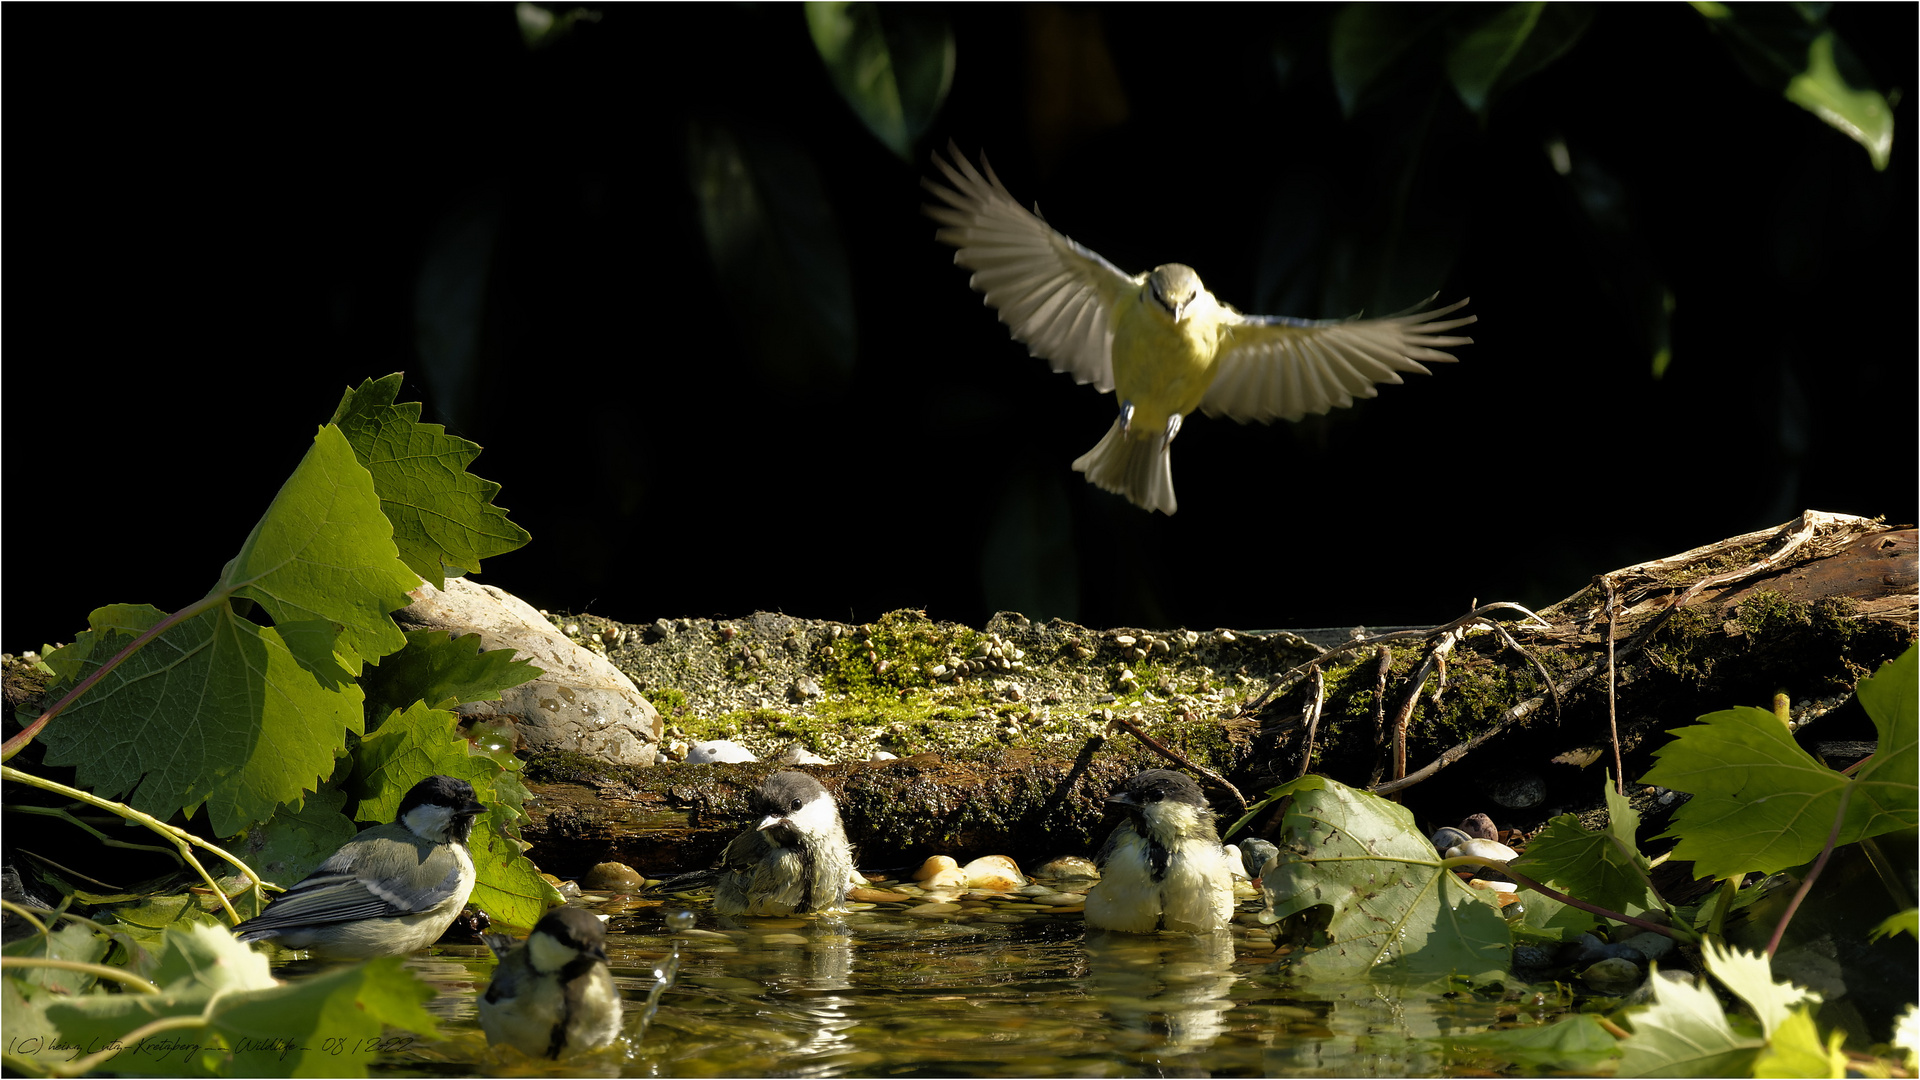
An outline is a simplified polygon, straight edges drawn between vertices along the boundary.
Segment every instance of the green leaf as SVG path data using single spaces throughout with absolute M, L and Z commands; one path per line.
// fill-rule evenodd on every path
M 156 609 L 119 604 L 97 610 L 91 631 L 49 660 L 77 679 L 107 661 L 140 632 L 166 619 L 181 619 L 112 671 L 43 731 L 48 763 L 74 765 L 80 784 L 109 799 L 129 796 L 137 808 L 162 818 L 206 805 L 213 829 L 223 837 L 271 816 L 279 803 L 295 806 L 329 774 L 348 734 L 363 731 L 362 695 L 352 676 L 363 660 L 377 660 L 406 642 L 387 613 L 404 605 L 417 578 L 399 560 L 370 478 L 337 427 L 325 427 L 206 599 L 177 615 L 158 617 Z M 255 600 L 277 624 L 263 627 L 240 614 L 238 600 Z
M 1809 48 L 1806 68 L 1790 80 L 1785 93 L 1788 100 L 1804 108 L 1866 148 L 1875 171 L 1883 171 L 1889 162 L 1894 130 L 1893 114 L 1885 97 L 1874 89 L 1854 89 L 1841 75 L 1834 62 L 1834 34 L 1829 30 L 1815 39 Z
M 1841 1078 L 1847 1076 L 1847 1058 L 1840 1048 L 1845 1039 L 1844 1032 L 1832 1031 L 1823 1047 L 1810 1009 L 1803 1007 L 1792 1011 L 1774 1032 L 1767 1047 L 1754 1063 L 1753 1076 L 1787 1078 L 1818 1077 Z
M 1875 941 L 1896 933 L 1904 933 L 1911 938 L 1920 938 L 1920 909 L 1908 908 L 1885 919 L 1870 932 L 1869 939 Z
M 300 809 L 284 807 L 268 821 L 245 830 L 238 845 L 229 845 L 228 850 L 241 858 L 266 881 L 289 886 L 302 879 L 358 832 L 353 822 L 342 812 L 346 799 L 345 792 L 324 788 L 307 798 Z
M 224 573 L 213 594 L 256 599 L 279 625 L 316 620 L 338 624 L 340 638 L 335 644 L 357 673 L 357 660 L 373 661 L 404 646 L 404 636 L 388 614 L 407 605 L 418 578 L 399 561 L 392 526 L 377 497 L 370 472 L 360 464 L 340 427 L 322 426 L 312 446 Z
M 450 709 L 459 704 L 500 699 L 502 691 L 539 677 L 543 671 L 527 661 L 516 659 L 513 649 L 481 650 L 481 639 L 476 633 L 453 637 L 447 630 L 421 631 L 408 631 L 406 647 L 389 658 L 362 680 L 368 696 L 368 713 L 380 717 L 418 701 L 438 709 Z
M 437 1033 L 436 1021 L 420 1006 L 433 992 L 404 969 L 402 957 L 385 957 L 280 985 L 270 976 L 265 955 L 253 951 L 219 928 L 199 926 L 167 932 L 154 978 L 160 994 L 87 994 L 46 1006 L 46 1014 L 66 1043 L 95 1050 L 108 1048 L 139 1027 L 161 1017 L 195 1017 L 201 1021 L 126 1044 L 101 1067 L 116 1073 L 158 1075 L 363 1076 L 373 1054 L 362 1046 L 391 1026 L 427 1035 Z
M 35 933 L 8 943 L 0 950 L 5 956 L 54 959 L 98 964 L 106 955 L 109 947 L 108 941 L 86 925 L 69 921 L 63 925 L 55 926 L 46 934 Z M 29 967 L 15 970 L 19 980 L 58 994 L 79 994 L 92 987 L 96 980 L 90 973 L 46 967 Z
M 433 775 L 446 775 L 469 781 L 489 812 L 477 821 L 469 845 L 478 876 L 471 900 L 494 920 L 529 929 L 549 907 L 562 902 L 558 894 L 523 853 L 519 838 L 525 789 L 514 770 L 505 769 L 493 758 L 472 753 L 466 740 L 457 733 L 455 716 L 417 703 L 403 713 L 395 713 L 363 741 L 349 788 L 362 794 L 357 814 L 360 821 L 391 822 L 403 795 L 420 780 Z
M 1640 816 L 1617 792 L 1609 776 L 1604 786 L 1610 814 L 1607 832 L 1593 832 L 1580 825 L 1576 815 L 1561 815 L 1550 820 L 1546 829 L 1529 842 L 1526 853 L 1511 864 L 1517 872 L 1560 887 L 1563 891 L 1616 911 L 1644 910 L 1660 906 L 1645 877 L 1651 867 L 1634 842 Z
M 1618 1076 L 1657 1076 L 1710 1077 L 1750 1075 L 1750 1068 L 1764 1043 L 1759 1037 L 1735 1033 L 1715 996 L 1709 989 L 1656 977 L 1650 980 L 1654 1004 L 1629 1016 L 1634 1035 L 1624 1043 Z
M 1491 1056 L 1503 1064 L 1529 1069 L 1591 1074 L 1621 1054 L 1620 1042 L 1591 1014 L 1572 1014 L 1552 1023 L 1492 1030 L 1465 1036 L 1451 1036 L 1436 1040 L 1450 1056 L 1459 1057 L 1463 1052 Z
M 442 425 L 419 423 L 420 403 L 394 404 L 403 378 L 397 373 L 347 391 L 333 417 L 359 460 L 371 474 L 382 512 L 390 520 L 401 560 L 419 577 L 443 589 L 447 568 L 457 568 L 456 573 L 479 573 L 483 559 L 513 551 L 527 543 L 531 535 L 507 518 L 507 512 L 492 503 L 501 486 L 465 471 L 483 449 L 475 443 L 446 433 Z
M 1343 5 L 1333 18 L 1329 39 L 1330 70 L 1344 115 L 1351 118 L 1360 107 L 1368 90 L 1383 76 L 1396 69 L 1413 45 L 1429 37 L 1445 17 L 1446 9 L 1438 6 L 1357 2 Z
M 334 751 L 344 748 L 346 733 L 362 731 L 361 692 L 342 667 L 321 674 L 311 653 L 302 661 L 277 628 L 258 626 L 222 604 L 163 632 L 117 667 L 53 721 L 41 735 L 49 765 L 74 765 L 78 784 L 106 798 L 127 798 L 136 808 L 162 818 L 206 804 L 213 829 L 224 837 L 273 814 L 278 803 L 295 804 L 334 769 Z M 101 635 L 81 666 L 88 672 L 132 639 L 116 631 Z M 310 627 L 297 627 L 296 638 L 308 640 Z
M 1750 1006 L 1760 1024 L 1763 1034 L 1770 1037 L 1793 1009 L 1803 1003 L 1818 1004 L 1822 999 L 1820 994 L 1788 982 L 1776 982 L 1773 977 L 1770 957 L 1736 948 L 1722 948 L 1709 938 L 1702 946 L 1702 955 L 1707 971 Z
M 871 133 L 904 161 L 913 161 L 913 146 L 937 114 L 951 86 L 957 53 L 951 30 L 935 8 L 855 2 L 814 2 L 804 5 L 809 32 L 835 86 Z
M 1415 973 L 1461 975 L 1480 981 L 1502 977 L 1510 962 L 1511 939 L 1506 924 L 1484 892 L 1471 889 L 1441 865 L 1431 843 L 1417 828 L 1410 812 L 1400 805 L 1321 777 L 1309 776 L 1274 789 L 1273 794 L 1295 796 L 1281 824 L 1279 863 L 1262 877 L 1272 914 L 1280 919 L 1322 905 L 1332 908 L 1327 946 L 1299 957 L 1291 967 L 1300 973 L 1332 976 L 1364 974 L 1389 963 Z
M 1552 63 L 1572 47 L 1593 19 L 1592 8 L 1587 4 L 1534 2 L 1509 4 L 1457 44 L 1448 56 L 1447 73 L 1462 101 L 1474 112 L 1483 114 L 1496 93 L 1507 90 Z
M 1842 790 L 1852 787 L 1837 845 L 1920 824 L 1920 754 L 1916 754 L 1915 651 L 1910 649 L 1857 687 L 1860 700 L 1877 726 L 1879 751 L 1851 779 L 1826 767 L 1797 746 L 1788 730 L 1768 711 L 1743 707 L 1703 716 L 1699 725 L 1677 730 L 1674 741 L 1655 751 L 1658 762 L 1642 781 L 1695 795 L 1675 813 L 1672 826 L 1662 835 L 1680 838 L 1673 857 L 1695 862 L 1698 877 L 1734 877 L 1750 871 L 1774 872 L 1807 862 L 1822 849 L 1839 810 Z

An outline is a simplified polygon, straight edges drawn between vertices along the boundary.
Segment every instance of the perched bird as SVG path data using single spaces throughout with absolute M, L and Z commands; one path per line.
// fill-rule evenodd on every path
M 621 1033 L 622 999 L 607 966 L 604 922 L 584 908 L 560 907 L 545 914 L 522 945 L 502 935 L 483 935 L 483 939 L 498 959 L 498 965 L 478 1004 L 479 1019 L 490 1044 L 509 1043 L 528 1055 L 558 1060 L 564 1053 L 593 1051 L 610 1045 Z
M 738 835 L 725 849 L 715 889 L 714 910 L 727 915 L 785 915 L 837 909 L 844 903 L 853 870 L 853 855 L 834 799 L 818 781 L 803 772 L 784 771 L 770 774 L 751 795 L 750 807 L 759 819 L 753 828 Z
M 1197 784 L 1182 772 L 1156 769 L 1140 772 L 1106 801 L 1125 810 L 1127 819 L 1114 829 L 1096 858 L 1102 879 L 1087 892 L 1084 921 L 1096 928 L 1141 933 L 1165 930 L 1205 933 L 1226 927 L 1235 907 L 1232 866 L 1216 831 L 1213 814 Z
M 259 915 L 233 928 L 242 942 L 270 940 L 288 949 L 307 949 L 317 959 L 358 959 L 405 954 L 428 946 L 441 937 L 464 906 L 475 882 L 475 866 L 466 846 L 476 816 L 486 811 L 467 782 L 438 774 L 418 782 L 402 799 L 393 822 L 367 830 L 346 843 L 318 868 L 271 903 Z
M 1021 207 L 982 158 L 983 175 L 950 144 L 954 164 L 935 153 L 934 162 L 954 187 L 922 181 L 946 205 L 926 207 L 941 227 L 935 237 L 958 248 L 954 262 L 974 272 L 970 281 L 1029 350 L 1080 382 L 1117 393 L 1120 414 L 1102 441 L 1072 464 L 1088 481 L 1151 511 L 1176 512 L 1168 449 L 1194 410 L 1241 421 L 1295 420 L 1377 394 L 1375 383 L 1399 384 L 1401 372 L 1430 373 L 1421 362 L 1455 361 L 1443 348 L 1472 343 L 1470 338 L 1441 333 L 1474 322 L 1477 316 L 1440 320 L 1469 300 L 1423 313 L 1409 311 L 1373 320 L 1314 320 L 1246 315 L 1216 300 L 1189 266 L 1171 263 L 1131 276 Z

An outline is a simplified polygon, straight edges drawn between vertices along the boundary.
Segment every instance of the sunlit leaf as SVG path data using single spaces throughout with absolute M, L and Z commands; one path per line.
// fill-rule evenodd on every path
M 1506 924 L 1485 892 L 1468 888 L 1457 876 L 1442 867 L 1430 841 L 1417 828 L 1410 812 L 1398 804 L 1318 776 L 1308 776 L 1274 790 L 1295 796 L 1281 824 L 1279 862 L 1262 876 L 1273 916 L 1283 918 L 1323 904 L 1333 909 L 1326 930 L 1329 944 L 1294 961 L 1291 969 L 1303 974 L 1358 975 L 1389 963 L 1410 972 L 1462 975 L 1476 980 L 1498 978 L 1509 966 L 1511 940 Z
M 34 933 L 7 943 L 0 952 L 9 957 L 41 958 L 84 963 L 97 963 L 106 955 L 109 946 L 106 939 L 86 925 L 69 921 L 52 927 L 47 934 Z M 91 973 L 48 967 L 27 967 L 13 970 L 22 981 L 56 993 L 77 994 L 91 988 L 97 979 Z
M 1770 958 L 1763 954 L 1750 952 L 1737 948 L 1722 948 L 1709 938 L 1702 944 L 1702 955 L 1709 973 L 1749 1005 L 1761 1026 L 1763 1034 L 1770 1037 L 1793 1009 L 1803 1004 L 1818 1004 L 1822 999 L 1820 994 L 1788 982 L 1777 982 L 1773 976 Z
M 420 423 L 421 403 L 394 404 L 403 378 L 397 373 L 347 391 L 332 418 L 372 477 L 382 513 L 389 519 L 401 560 L 420 577 L 444 589 L 446 567 L 470 574 L 480 572 L 483 560 L 517 549 L 527 543 L 531 535 L 507 518 L 507 512 L 492 503 L 501 486 L 466 471 L 482 450 L 476 443 L 446 433 L 442 425 Z
M 1840 1048 L 1845 1038 L 1844 1033 L 1837 1030 L 1830 1032 L 1823 1046 L 1810 1009 L 1803 1007 L 1791 1012 L 1773 1033 L 1766 1049 L 1761 1052 L 1754 1064 L 1753 1076 L 1764 1078 L 1799 1078 L 1822 1077 L 1839 1078 L 1847 1076 L 1847 1058 Z
M 1509 4 L 1458 43 L 1448 56 L 1447 73 L 1462 101 L 1475 112 L 1483 112 L 1495 94 L 1513 86 L 1552 63 L 1573 46 L 1591 21 L 1594 12 L 1587 4 L 1530 2 Z
M 912 161 L 914 144 L 935 117 L 950 88 L 956 60 L 955 43 L 950 29 L 935 7 L 817 0 L 803 5 L 810 34 L 837 90 L 876 138 L 904 160 Z
M 427 1035 L 437 1032 L 436 1021 L 420 1006 L 433 992 L 404 969 L 400 956 L 346 966 L 283 984 L 270 977 L 267 959 L 219 928 L 198 926 L 167 932 L 154 979 L 161 993 L 85 994 L 47 1005 L 46 1014 L 66 1043 L 92 1050 L 119 1049 L 99 1067 L 110 1072 L 141 1075 L 363 1076 L 373 1059 L 372 1043 L 388 1026 Z M 172 1028 L 150 1039 L 122 1040 L 136 1029 L 163 1017 L 198 1018 L 201 1022 Z
M 488 756 L 471 753 L 469 743 L 456 731 L 454 715 L 417 703 L 402 713 L 395 713 L 363 741 L 348 788 L 361 797 L 356 816 L 362 821 L 382 823 L 393 820 L 401 799 L 414 784 L 434 774 L 467 780 L 489 810 L 476 821 L 469 844 L 478 877 L 470 900 L 494 920 L 529 929 L 560 897 L 522 850 L 518 839 L 521 814 L 517 801 L 526 792 L 515 773 Z
M 1920 909 L 1908 908 L 1885 919 L 1870 932 L 1869 940 L 1877 940 L 1898 933 L 1904 933 L 1911 938 L 1920 938 Z
M 1773 872 L 1808 862 L 1822 849 L 1839 812 L 1842 790 L 1852 787 L 1837 845 L 1920 824 L 1920 755 L 1916 751 L 1915 651 L 1911 649 L 1860 683 L 1857 694 L 1879 731 L 1878 752 L 1851 778 L 1828 768 L 1801 749 L 1770 711 L 1742 707 L 1703 716 L 1699 725 L 1674 731 L 1675 739 L 1653 753 L 1659 760 L 1642 781 L 1694 795 L 1676 813 L 1671 827 L 1661 835 L 1679 838 L 1673 857 L 1695 862 L 1698 877 L 1734 877 L 1750 871 Z
M 1662 978 L 1650 980 L 1654 1004 L 1628 1015 L 1634 1035 L 1625 1041 L 1617 1076 L 1721 1077 L 1750 1075 L 1750 1067 L 1764 1043 L 1759 1037 L 1735 1032 L 1712 990 Z
M 566 38 L 578 22 L 598 22 L 602 16 L 595 10 L 575 6 L 561 13 L 548 6 L 523 1 L 515 5 L 516 21 L 524 42 L 530 49 L 537 50 L 549 47 Z
M 1716 3 L 1694 3 L 1695 8 L 1723 38 L 1737 61 L 1757 83 L 1781 90 L 1785 97 L 1865 147 L 1875 170 L 1883 170 L 1889 162 L 1894 130 L 1893 111 L 1885 96 L 1875 89 L 1858 87 L 1842 72 L 1843 66 L 1858 69 L 1844 43 L 1826 23 L 1826 5 L 1728 5 Z

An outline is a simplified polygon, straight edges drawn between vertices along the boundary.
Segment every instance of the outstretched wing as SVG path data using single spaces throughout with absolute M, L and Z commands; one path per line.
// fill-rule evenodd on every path
M 1354 399 L 1375 397 L 1377 384 L 1400 384 L 1400 372 L 1430 373 L 1422 362 L 1453 362 L 1457 357 L 1440 349 L 1472 343 L 1468 336 L 1445 336 L 1443 332 L 1478 321 L 1476 316 L 1441 319 L 1469 302 L 1468 298 L 1432 311 L 1419 312 L 1433 297 L 1405 312 L 1377 319 L 1311 321 L 1278 317 L 1237 315 L 1230 318 L 1216 365 L 1216 373 L 1200 405 L 1203 412 L 1240 421 L 1298 420 L 1304 415 L 1352 405 Z
M 1107 260 L 1055 230 L 1015 201 L 982 156 L 983 175 L 950 143 L 951 164 L 936 151 L 932 160 L 954 187 L 923 179 L 924 186 L 947 205 L 926 207 L 927 213 L 942 225 L 935 238 L 959 248 L 954 262 L 975 272 L 969 282 L 1034 355 L 1047 359 L 1055 371 L 1070 372 L 1078 383 L 1093 383 L 1102 393 L 1113 390 L 1110 313 L 1119 298 L 1136 292 L 1144 278 L 1130 278 Z

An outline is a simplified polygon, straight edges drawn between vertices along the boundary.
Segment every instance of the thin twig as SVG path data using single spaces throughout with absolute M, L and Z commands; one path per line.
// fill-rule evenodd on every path
M 1650 921 L 1616 912 L 1560 892 L 1515 871 L 1505 862 L 1481 859 L 1483 863 L 1494 867 L 1517 884 L 1566 904 L 1610 920 L 1656 932 L 1683 943 L 1693 941 L 1691 937 L 1678 932 L 1673 928 Z
M 1234 785 L 1214 770 L 1194 762 L 1183 755 L 1150 736 L 1126 718 L 1116 714 L 1109 722 L 1110 726 L 1118 728 L 1130 734 L 1158 753 L 1184 767 L 1205 777 L 1227 792 L 1237 805 L 1237 815 L 1243 815 L 1247 812 L 1249 804 Z
M 1379 753 L 1385 738 L 1385 709 L 1387 682 L 1393 659 L 1391 650 L 1386 645 L 1379 645 L 1375 647 L 1377 652 L 1376 683 L 1374 705 L 1374 728 L 1373 733 L 1374 763 L 1369 780 L 1369 787 L 1379 783 L 1384 771 L 1384 762 Z
M 22 968 L 29 967 L 50 968 L 90 974 L 96 977 L 114 980 L 147 993 L 158 993 L 158 988 L 151 982 L 121 967 L 48 957 L 16 956 L 0 957 L 0 968 Z
M 1324 677 L 1317 668 L 1312 674 L 1310 699 L 1305 711 L 1307 733 L 1298 776 L 1304 776 L 1308 771 L 1311 763 L 1318 723 L 1321 715 L 1324 702 Z
M 238 869 L 249 880 L 251 889 L 265 888 L 265 882 L 244 862 L 216 845 L 131 807 L 7 766 L 0 766 L 0 777 L 57 793 L 137 822 L 173 843 L 181 856 L 198 874 L 219 900 L 228 917 L 237 925 L 242 920 L 231 904 L 229 898 L 193 854 L 189 845 L 197 846 L 220 857 Z
M 1608 707 L 1610 738 L 1615 760 L 1615 780 L 1617 793 L 1624 797 L 1625 793 L 1624 769 L 1617 723 L 1617 672 L 1615 660 L 1615 624 L 1616 596 L 1613 581 L 1609 575 L 1601 575 L 1599 580 L 1604 590 L 1605 602 L 1608 687 Z

